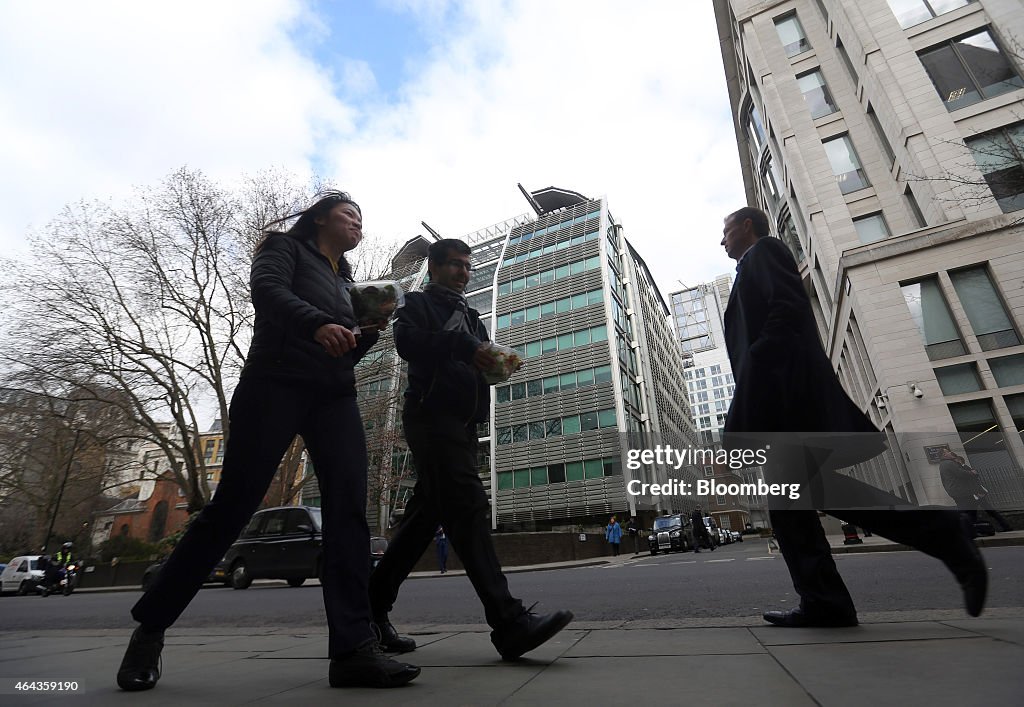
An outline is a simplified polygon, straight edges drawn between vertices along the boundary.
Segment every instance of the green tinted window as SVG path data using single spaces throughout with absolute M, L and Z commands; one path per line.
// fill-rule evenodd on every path
M 531 485 L 535 486 L 549 483 L 548 482 L 548 471 L 547 467 L 536 467 L 531 469 Z
M 565 475 L 566 481 L 574 481 L 583 480 L 584 476 L 584 466 L 583 462 L 571 462 L 566 464 L 565 465 Z
M 562 417 L 562 430 L 564 435 L 578 434 L 580 431 L 580 417 L 577 416 Z
M 578 347 L 591 343 L 591 329 L 585 329 L 575 332 L 574 333 L 574 345 Z
M 599 327 L 594 327 L 591 331 L 591 340 L 594 342 L 607 341 L 607 330 L 606 326 L 601 326 Z
M 550 337 L 542 340 L 542 353 L 545 354 L 557 351 L 557 339 L 554 337 Z
M 577 376 L 576 372 L 567 372 L 559 376 L 559 388 L 564 391 L 567 390 L 574 390 L 577 386 Z
M 513 471 L 514 477 L 514 488 L 525 488 L 530 486 L 530 469 L 521 469 Z
M 526 348 L 526 357 L 529 358 L 535 357 L 541 355 L 542 349 L 541 342 L 539 341 L 528 342 Z
M 614 409 L 600 410 L 598 414 L 599 426 L 601 428 L 615 427 L 616 423 L 616 414 Z
M 559 380 L 558 376 L 551 376 L 543 379 L 543 391 L 545 394 L 559 391 Z
M 577 371 L 576 378 L 578 387 L 582 387 L 592 385 L 594 384 L 594 369 L 585 369 L 583 370 Z
M 573 346 L 574 337 L 572 332 L 560 335 L 557 337 L 558 341 L 558 350 L 561 351 L 571 349 Z
M 497 473 L 498 481 L 498 490 L 505 490 L 512 489 L 514 481 L 513 478 L 513 472 L 509 471 Z
M 592 459 L 584 461 L 585 474 L 585 478 L 589 479 L 596 478 L 604 477 L 604 467 L 602 459 Z

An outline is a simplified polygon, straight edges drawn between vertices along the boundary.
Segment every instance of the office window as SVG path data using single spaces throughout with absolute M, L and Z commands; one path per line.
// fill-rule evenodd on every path
M 998 386 L 1003 387 L 1017 385 L 1024 385 L 1024 354 L 1016 354 L 1014 355 L 991 359 L 988 362 L 994 378 Z
M 837 34 L 836 43 L 837 52 L 847 69 L 855 87 L 859 80 L 858 74 L 853 62 L 846 49 L 840 37 Z
M 604 465 L 602 459 L 589 459 L 584 462 L 584 466 L 585 478 L 590 479 L 604 477 Z
M 748 112 L 747 121 L 747 132 L 751 140 L 754 154 L 758 154 L 766 142 L 765 130 L 756 105 L 751 104 Z
M 776 29 L 787 56 L 791 57 L 808 50 L 811 48 L 801 24 L 794 13 L 783 18 L 779 18 L 775 22 Z
M 1024 209 L 1024 122 L 1013 125 L 965 140 L 977 164 L 1002 211 L 1006 213 Z
M 927 222 L 923 214 L 910 186 L 906 185 L 904 192 L 904 197 L 907 203 L 908 208 L 913 216 L 915 224 L 919 229 L 927 226 Z
M 798 264 L 802 262 L 806 257 L 799 237 L 790 214 L 786 213 L 779 228 L 779 234 L 781 239 L 789 248 Z
M 862 168 L 849 136 L 845 134 L 823 142 L 824 147 L 841 192 L 845 194 L 867 187 L 870 183 Z
M 854 225 L 860 239 L 863 244 L 868 244 L 882 240 L 889 237 L 890 233 L 881 212 L 852 220 Z
M 557 483 L 566 481 L 565 469 L 565 465 L 561 463 L 553 464 L 548 466 L 548 475 L 549 483 Z
M 905 29 L 921 23 L 957 8 L 968 5 L 972 0 L 888 0 L 889 5 L 901 27 Z
M 981 101 L 1024 86 L 1024 82 L 1016 72 L 988 30 L 982 30 L 921 52 L 919 56 L 936 89 L 950 111 Z
M 895 154 L 882 126 L 870 102 L 867 107 L 867 116 L 883 149 L 889 161 L 890 170 L 895 160 Z
M 816 69 L 797 77 L 797 82 L 799 86 L 812 117 L 816 119 L 833 113 L 838 110 L 820 70 Z
M 938 281 L 935 277 L 905 285 L 901 287 L 911 315 L 921 334 L 925 344 L 926 352 L 930 360 L 937 360 L 965 354 L 966 349 L 961 339 L 939 286 Z
M 1020 436 L 1021 440 L 1024 441 L 1024 394 L 1017 394 L 1019 395 L 1007 396 L 1004 399 L 1014 424 L 1014 428 Z
M 950 273 L 950 278 L 982 349 L 986 351 L 1021 344 L 1020 340 L 985 267 L 976 267 Z
M 980 391 L 982 388 L 975 364 L 971 363 L 944 367 L 935 369 L 935 374 L 941 390 L 944 395 L 952 395 Z
M 584 467 L 583 462 L 570 462 L 565 464 L 565 477 L 566 481 L 574 481 L 583 480 L 584 476 Z
M 1007 451 L 1001 428 L 994 415 L 990 398 L 974 401 L 952 404 L 948 406 L 957 430 L 968 456 L 979 470 L 984 472 L 983 464 L 993 466 L 1009 466 L 1014 463 Z

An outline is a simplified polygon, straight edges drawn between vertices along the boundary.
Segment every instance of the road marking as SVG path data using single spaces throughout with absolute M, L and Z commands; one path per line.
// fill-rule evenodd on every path
M 747 561 L 766 560 L 774 560 L 776 556 L 770 555 L 768 556 L 752 557 L 746 558 Z
M 728 559 L 706 560 L 704 561 L 707 563 L 714 563 L 731 562 L 735 560 L 735 558 L 726 558 Z
M 677 561 L 669 563 L 671 565 L 692 564 L 698 562 L 695 560 L 691 560 L 689 561 Z

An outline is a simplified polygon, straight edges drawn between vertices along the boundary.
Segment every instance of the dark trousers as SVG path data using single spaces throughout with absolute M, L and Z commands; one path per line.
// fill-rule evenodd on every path
M 618 556 L 620 548 L 620 542 L 610 542 L 611 547 L 613 556 Z
M 440 571 L 446 572 L 446 566 L 448 554 L 448 543 L 447 538 L 438 538 L 436 541 L 436 551 Z
M 447 416 L 417 414 L 408 400 L 403 415 L 404 432 L 415 461 L 417 481 L 393 540 L 370 578 L 370 599 L 375 617 L 381 618 L 392 609 L 402 583 L 430 544 L 438 525 L 442 525 L 484 607 L 487 623 L 493 628 L 499 628 L 509 623 L 524 612 L 523 604 L 511 595 L 493 546 L 489 516 L 489 502 L 477 471 L 477 442 L 475 426 Z
M 986 497 L 975 499 L 972 495 L 971 497 L 956 499 L 957 505 L 961 512 L 965 513 L 973 524 L 978 522 L 979 515 L 979 511 L 983 511 L 994 521 L 1001 531 L 1006 532 L 1012 530 L 1012 527 L 1002 514 L 997 511 L 991 504 Z
M 317 474 L 322 498 L 323 536 L 322 584 L 329 631 L 329 653 L 333 657 L 348 653 L 373 636 L 367 592 L 369 533 L 365 515 L 367 462 L 364 433 L 355 397 L 270 380 L 241 378 L 230 404 L 229 434 L 220 483 L 213 498 L 196 517 L 161 570 L 153 585 L 134 606 L 131 615 L 147 629 L 166 629 L 176 621 L 198 591 L 208 574 L 240 533 L 262 501 L 280 461 L 297 433 L 303 438 Z
M 894 495 L 837 472 L 817 469 L 813 455 L 792 451 L 770 458 L 765 480 L 772 483 L 781 477 L 789 481 L 802 475 L 821 495 L 814 498 L 842 507 L 823 508 L 824 512 L 898 543 L 905 544 L 950 564 L 958 559 L 950 555 L 963 531 L 958 511 L 917 507 Z M 788 509 L 786 500 L 770 497 L 769 502 L 772 527 L 803 608 L 808 614 L 855 615 L 854 603 L 838 571 L 816 509 Z M 794 470 L 802 464 L 803 470 Z

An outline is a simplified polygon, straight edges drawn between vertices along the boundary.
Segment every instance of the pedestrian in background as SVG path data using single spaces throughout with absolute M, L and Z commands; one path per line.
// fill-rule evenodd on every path
M 446 565 L 448 554 L 448 541 L 443 526 L 439 525 L 435 534 L 435 538 L 436 550 L 440 573 L 443 574 L 447 573 Z
M 634 545 L 634 555 L 638 555 L 640 551 L 640 529 L 638 520 L 636 516 L 631 517 L 627 526 L 627 530 L 630 536 L 632 536 Z
M 978 522 L 979 508 L 983 509 L 999 526 L 1003 533 L 1012 529 L 1004 517 L 993 508 L 986 498 L 988 491 L 981 483 L 977 471 L 968 466 L 963 458 L 946 446 L 942 451 L 939 467 L 941 481 L 946 492 L 955 502 L 959 510 L 969 518 L 972 528 Z
M 622 528 L 613 514 L 605 530 L 605 536 L 611 547 L 613 556 L 618 556 L 619 554 L 622 532 Z
M 289 445 L 298 433 L 304 440 L 322 492 L 323 563 L 321 580 L 329 632 L 330 686 L 396 687 L 417 677 L 419 668 L 389 659 L 381 652 L 372 624 L 368 592 L 370 534 L 366 520 L 367 456 L 363 425 L 356 401 L 354 365 L 379 338 L 373 327 L 363 327 L 359 338 L 353 332 L 357 324 L 347 285 L 353 278 L 345 255 L 362 241 L 361 209 L 345 192 L 329 192 L 304 211 L 286 232 L 268 230 L 253 257 L 250 281 L 255 316 L 252 342 L 230 404 L 228 441 L 219 485 L 214 496 L 188 528 L 149 589 L 132 608 L 132 617 L 140 623 L 133 633 L 117 675 L 118 686 L 127 691 L 151 690 L 160 678 L 164 632 L 178 619 L 260 504 Z

